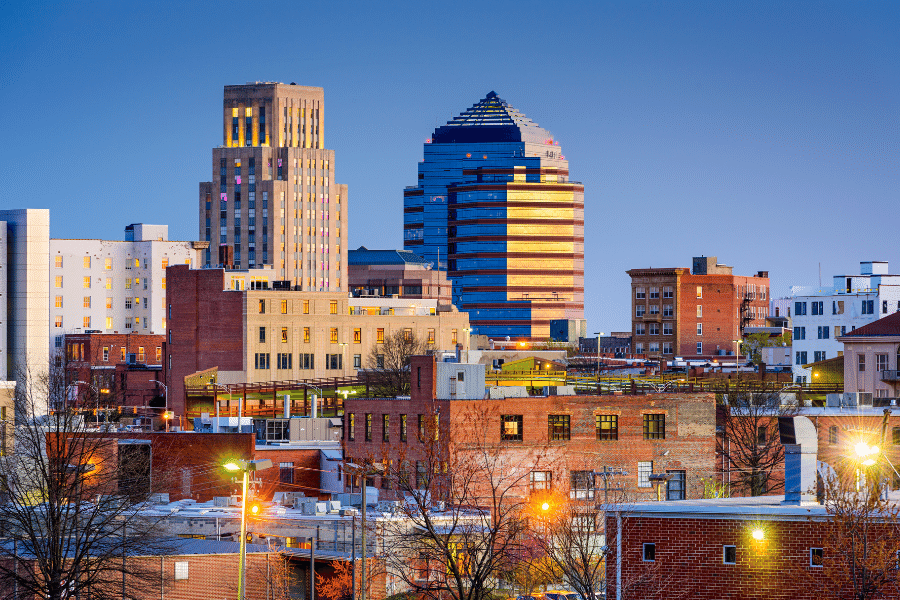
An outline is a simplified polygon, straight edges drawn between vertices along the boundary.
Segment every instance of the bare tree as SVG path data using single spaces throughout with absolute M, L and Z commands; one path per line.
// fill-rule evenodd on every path
M 731 492 L 739 491 L 752 496 L 764 495 L 784 488 L 783 478 L 773 476 L 784 465 L 784 448 L 778 435 L 778 417 L 797 415 L 798 407 L 794 404 L 782 404 L 781 394 L 777 392 L 760 393 L 733 393 L 728 395 L 727 401 L 718 405 L 717 415 L 719 434 L 717 438 L 717 453 L 724 457 L 728 471 L 738 479 L 730 485 Z
M 66 408 L 66 387 L 63 372 L 52 365 L 47 373 L 20 372 L 15 398 L 14 453 L 0 459 L 0 484 L 3 496 L 0 506 L 0 525 L 4 539 L 0 543 L 0 586 L 6 597 L 27 596 L 58 600 L 72 597 L 113 598 L 139 598 L 151 583 L 158 585 L 159 570 L 148 566 L 156 562 L 128 558 L 164 553 L 170 544 L 158 534 L 156 519 L 145 517 L 144 502 L 151 492 L 149 448 L 120 447 L 101 435 L 92 435 L 81 417 Z M 41 414 L 48 406 L 61 408 L 51 415 Z
M 389 573 L 398 578 L 412 591 L 426 598 L 461 600 L 480 600 L 487 597 L 497 581 L 522 556 L 527 526 L 525 510 L 530 470 L 540 467 L 544 452 L 542 447 L 507 453 L 499 443 L 499 415 L 473 408 L 461 408 L 460 416 L 453 426 L 453 444 L 449 443 L 448 429 L 435 420 L 429 422 L 423 436 L 422 452 L 384 461 L 386 476 L 405 496 L 398 509 L 398 519 L 387 520 L 385 538 L 390 541 L 391 551 L 383 556 Z
M 895 501 L 888 500 L 880 485 L 884 474 L 878 465 L 869 468 L 870 472 L 858 476 L 852 471 L 842 475 L 832 474 L 824 481 L 826 510 L 830 519 L 821 525 L 823 529 L 821 548 L 810 556 L 811 564 L 822 566 L 811 573 L 810 581 L 821 598 L 864 600 L 896 596 L 900 590 L 897 567 L 900 542 L 900 528 L 898 524 L 900 508 Z
M 412 356 L 423 355 L 430 349 L 430 345 L 416 335 L 414 331 L 407 329 L 396 331 L 385 338 L 383 343 L 377 343 L 370 349 L 367 360 L 367 364 L 370 389 L 373 394 L 379 397 L 393 397 L 410 394 L 410 360 Z

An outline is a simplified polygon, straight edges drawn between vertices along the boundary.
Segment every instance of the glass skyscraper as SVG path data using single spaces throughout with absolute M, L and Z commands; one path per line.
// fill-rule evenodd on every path
M 495 338 L 542 340 L 549 339 L 551 319 L 584 319 L 584 186 L 569 180 L 568 163 L 554 137 L 490 91 L 485 98 L 437 130 L 424 147 L 424 160 L 418 164 L 418 184 L 404 190 L 404 247 L 434 262 L 437 268 L 447 271 L 452 283 L 453 304 L 469 313 L 473 332 Z

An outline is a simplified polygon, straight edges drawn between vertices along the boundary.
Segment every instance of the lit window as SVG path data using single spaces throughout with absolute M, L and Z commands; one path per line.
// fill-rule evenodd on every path
M 265 314 L 265 300 L 261 298 L 258 302 L 258 306 L 259 308 L 258 310 L 259 314 Z
M 379 343 L 384 343 L 384 329 L 382 328 L 378 328 L 376 334 L 376 342 Z
M 702 299 L 702 286 L 697 286 L 696 291 L 696 296 L 698 299 Z
M 111 270 L 112 268 L 112 259 L 110 258 L 106 258 L 104 262 L 104 266 L 105 270 Z
M 282 327 L 281 330 L 281 339 L 282 343 L 286 343 L 288 340 L 288 328 L 286 327 Z
M 168 258 L 163 258 L 161 264 L 162 269 L 166 269 L 168 266 Z
M 58 308 L 62 308 L 63 304 L 63 297 L 61 296 L 55 296 L 55 307 Z
M 330 314 L 337 314 L 338 310 L 338 303 L 336 300 L 332 300 L 331 302 L 330 300 Z
M 131 279 L 130 278 L 126 278 L 125 283 L 125 289 L 131 289 L 132 285 Z
M 287 314 L 288 308 L 288 301 L 286 300 L 281 300 L 281 314 Z
M 571 430 L 570 423 L 571 415 L 548 415 L 548 436 L 551 441 L 563 441 L 570 440 Z
M 501 415 L 501 441 L 523 441 L 523 415 Z
M 595 415 L 596 437 L 599 440 L 610 440 L 614 441 L 618 439 L 618 415 Z
M 137 268 L 135 269 L 140 268 L 140 259 L 136 258 L 134 260 L 134 267 Z
M 84 257 L 83 258 L 83 268 L 88 269 L 91 267 L 91 258 L 90 256 L 86 256 Z
M 187 580 L 189 572 L 189 563 L 186 561 L 179 561 L 174 563 L 174 580 Z
M 353 334 L 353 342 L 358 344 L 361 343 L 361 329 L 359 328 L 355 328 Z
M 63 277 L 61 276 L 55 276 L 55 288 L 62 288 L 63 286 Z
M 451 332 L 451 343 L 455 344 L 458 342 L 458 338 L 457 329 L 452 329 Z
M 89 289 L 91 286 L 91 280 L 90 276 L 86 276 L 84 277 L 83 278 L 83 288 Z
M 105 278 L 105 288 L 108 289 L 112 289 L 112 278 Z
M 63 257 L 58 255 L 54 257 L 55 261 L 54 262 L 54 266 L 57 268 L 62 268 L 63 266 Z
M 434 344 L 435 342 L 435 329 L 431 328 L 430 327 L 427 331 L 427 343 L 430 344 Z
M 330 342 L 335 343 L 339 342 L 338 341 L 338 328 L 331 328 L 330 331 Z
M 106 329 L 108 330 L 113 329 L 113 318 L 111 317 L 106 317 Z
M 142 346 L 138 348 L 138 353 L 137 360 L 141 362 L 144 362 L 145 358 L 145 350 Z
M 552 487 L 552 471 L 531 471 L 529 475 L 529 486 L 531 491 L 546 490 L 550 490 Z
M 55 327 L 60 328 L 61 328 L 63 323 L 61 314 L 54 317 L 55 318 L 54 323 Z
M 303 339 L 304 343 L 309 343 L 310 341 L 310 328 L 308 327 L 304 327 L 303 332 Z
M 310 308 L 310 301 L 308 300 L 304 300 L 303 303 L 303 314 L 309 314 Z
M 643 429 L 644 439 L 665 439 L 665 414 L 661 413 L 643 414 Z
M 162 278 L 161 279 L 161 285 L 163 290 L 167 289 L 166 288 L 166 278 L 164 277 Z
M 87 296 L 83 297 L 83 308 L 91 308 L 91 298 L 90 296 Z
M 90 316 L 86 316 L 84 317 L 83 318 L 83 327 L 87 329 L 91 328 L 91 318 Z

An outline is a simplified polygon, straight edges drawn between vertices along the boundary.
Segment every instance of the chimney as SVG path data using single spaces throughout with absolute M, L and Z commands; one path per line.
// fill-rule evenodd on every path
M 799 505 L 803 502 L 816 502 L 815 494 L 817 479 L 816 463 L 817 457 L 817 433 L 814 425 L 809 418 L 801 416 L 793 417 L 779 417 L 779 431 L 785 454 L 785 498 L 782 504 L 793 505 Z

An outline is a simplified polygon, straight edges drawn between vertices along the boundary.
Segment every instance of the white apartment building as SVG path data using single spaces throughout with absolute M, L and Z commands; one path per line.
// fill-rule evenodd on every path
M 798 287 L 792 288 L 792 297 L 773 300 L 771 314 L 775 314 L 776 306 L 780 315 L 792 318 L 793 334 L 792 348 L 793 356 L 792 370 L 795 382 L 811 382 L 811 370 L 802 365 L 842 355 L 843 346 L 838 337 L 892 313 L 900 311 L 900 275 L 888 275 L 888 263 L 884 261 L 865 261 L 860 263 L 860 275 L 834 275 L 833 286 L 820 288 Z
M 50 334 L 56 348 L 61 348 L 64 334 L 86 332 L 164 334 L 166 329 L 166 267 L 185 263 L 197 268 L 201 263 L 201 253 L 208 246 L 208 242 L 168 241 L 168 225 L 131 224 L 125 228 L 125 240 L 73 239 L 50 239 L 49 316 Z

